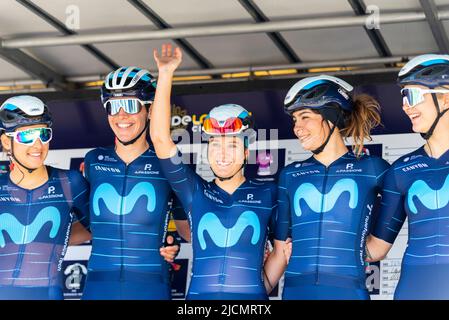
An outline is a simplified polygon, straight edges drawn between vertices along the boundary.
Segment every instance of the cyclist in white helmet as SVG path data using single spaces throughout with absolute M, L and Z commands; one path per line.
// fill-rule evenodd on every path
M 89 219 L 88 200 L 89 188 L 87 183 L 79 172 L 71 170 L 63 170 L 44 165 L 49 149 L 49 144 L 53 136 L 52 127 L 52 118 L 47 106 L 39 99 L 33 96 L 22 95 L 7 99 L 0 107 L 0 131 L 2 147 L 10 159 L 10 173 L 0 175 L 0 299 L 30 299 L 34 300 L 63 299 L 63 288 L 61 266 L 68 244 L 75 244 L 81 238 L 91 236 L 85 228 L 89 228 Z
M 208 161 L 216 178 L 210 182 L 205 181 L 186 164 L 182 162 L 181 156 L 170 136 L 170 97 L 172 81 L 174 72 L 181 62 L 182 54 L 178 47 L 174 51 L 170 45 L 163 45 L 161 55 L 155 50 L 154 55 L 159 71 L 158 85 L 152 115 L 151 137 L 164 173 L 187 213 L 192 227 L 193 268 L 187 299 L 257 299 L 264 300 L 268 297 L 262 280 L 264 251 L 269 224 L 273 221 L 276 202 L 276 185 L 269 183 L 261 183 L 246 179 L 242 171 L 249 155 L 249 143 L 255 138 L 252 117 L 246 109 L 237 104 L 226 104 L 213 108 L 204 120 L 202 129 L 208 140 Z
M 397 81 L 400 86 L 403 99 L 402 109 L 410 119 L 413 131 L 420 134 L 426 142 L 422 147 L 401 157 L 392 164 L 391 168 L 386 174 L 379 217 L 372 234 L 367 243 L 371 256 L 371 261 L 378 261 L 386 256 L 399 233 L 406 218 L 408 218 L 408 244 L 402 262 L 400 278 L 393 298 L 406 300 L 417 299 L 449 299 L 449 285 L 447 280 L 449 276 L 449 140 L 449 63 L 449 55 L 426 54 L 415 57 L 400 70 Z
M 170 186 L 161 171 L 159 161 L 152 147 L 148 144 L 149 109 L 154 99 L 156 79 L 146 70 L 135 67 L 121 67 L 107 75 L 101 90 L 101 98 L 109 124 L 116 138 L 115 146 L 94 149 L 86 154 L 84 168 L 84 173 L 91 186 L 90 201 L 90 209 L 92 225 L 92 252 L 89 260 L 87 277 L 82 299 L 101 299 L 114 300 L 118 299 L 163 300 L 171 299 L 169 267 L 180 247 L 173 242 L 173 236 L 167 236 L 167 227 L 170 217 L 169 203 L 173 194 Z M 190 235 L 188 222 L 182 209 L 176 209 L 173 215 L 179 234 L 188 240 Z

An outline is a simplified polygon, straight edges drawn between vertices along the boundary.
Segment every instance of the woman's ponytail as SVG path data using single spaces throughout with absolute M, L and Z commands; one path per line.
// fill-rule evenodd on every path
M 380 107 L 379 103 L 372 97 L 366 94 L 362 94 L 354 97 L 354 109 L 349 116 L 346 127 L 340 131 L 343 137 L 353 137 L 353 151 L 358 156 L 362 154 L 365 139 L 371 141 L 372 139 L 370 134 L 372 129 L 381 124 Z

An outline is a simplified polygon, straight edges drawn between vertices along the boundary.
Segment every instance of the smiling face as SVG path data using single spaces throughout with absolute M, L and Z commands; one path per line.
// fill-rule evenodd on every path
M 412 107 L 403 101 L 403 110 L 409 118 L 412 124 L 413 132 L 424 133 L 428 131 L 432 125 L 434 121 L 437 116 L 437 113 L 431 93 L 424 93 L 424 100 L 420 103 Z M 417 85 L 411 85 L 409 86 L 405 86 L 405 88 L 409 88 L 418 87 L 424 89 L 429 89 L 423 86 Z
M 7 137 L 4 133 L 1 139 L 4 150 L 11 150 L 11 142 L 13 145 L 14 157 L 21 163 L 25 166 L 31 169 L 35 169 L 43 166 L 45 160 L 48 154 L 49 148 L 49 143 L 43 144 L 40 139 L 36 139 L 33 145 L 24 145 L 17 142 L 13 138 Z M 14 131 L 22 131 L 34 128 L 39 128 L 48 127 L 45 125 L 33 125 L 19 128 Z
M 210 166 L 213 171 L 217 176 L 225 178 L 231 176 L 240 170 L 243 164 L 245 159 L 248 155 L 248 150 L 244 148 L 244 143 L 241 138 L 233 136 L 217 136 L 209 138 L 208 149 L 208 158 Z
M 140 112 L 136 114 L 128 114 L 121 108 L 118 114 L 112 116 L 108 114 L 108 121 L 110 126 L 113 131 L 115 136 L 120 140 L 126 142 L 130 141 L 136 137 L 141 133 L 145 126 L 149 113 L 146 107 L 142 106 Z
M 319 113 L 315 112 L 310 109 L 301 109 L 296 111 L 292 114 L 292 118 L 294 123 L 293 131 L 298 138 L 304 150 L 315 150 L 321 146 L 324 142 L 329 133 L 329 127 L 323 124 L 323 117 Z

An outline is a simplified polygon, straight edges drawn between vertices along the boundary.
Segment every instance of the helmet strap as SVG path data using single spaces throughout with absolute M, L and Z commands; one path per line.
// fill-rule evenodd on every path
M 14 148 L 13 139 L 11 136 L 11 144 L 10 161 L 12 162 L 11 159 L 12 159 L 16 162 L 22 167 L 27 170 L 29 174 L 33 173 L 37 168 L 30 168 L 26 166 L 17 159 L 14 154 Z M 13 165 L 9 168 L 13 169 L 15 167 L 13 163 L 12 164 Z M 19 171 L 21 171 L 20 168 Z
M 225 181 L 230 180 L 235 176 L 243 169 L 246 167 L 247 162 L 247 158 L 245 157 L 242 165 L 235 173 L 228 177 L 221 177 L 216 174 L 211 167 L 211 170 L 215 177 L 221 181 Z M 246 147 L 245 148 L 246 150 Z
M 135 143 L 147 130 L 149 126 L 149 121 L 147 118 L 145 126 L 141 132 L 133 139 L 129 141 L 125 142 L 121 140 L 117 137 L 116 138 L 122 145 L 127 146 Z
M 225 181 L 230 180 L 240 172 L 246 165 L 246 158 L 244 162 L 242 165 L 235 173 L 228 177 L 221 177 L 219 176 L 211 169 L 215 177 L 219 179 L 221 181 Z
M 428 140 L 432 135 L 440 119 L 449 109 L 447 109 L 441 112 L 440 109 L 439 104 L 436 93 L 431 93 L 434 104 L 437 111 L 437 116 L 434 121 L 432 125 L 429 130 L 425 133 L 421 133 L 421 136 L 426 140 Z
M 337 126 L 336 124 L 333 124 L 332 128 L 329 127 L 328 121 L 324 116 L 323 118 L 323 122 L 325 122 L 330 129 L 329 133 L 326 139 L 321 146 L 314 150 L 312 150 L 312 153 L 316 155 L 322 152 L 328 143 L 334 131 Z M 337 119 L 336 123 L 339 123 L 343 114 L 344 113 L 340 112 Z

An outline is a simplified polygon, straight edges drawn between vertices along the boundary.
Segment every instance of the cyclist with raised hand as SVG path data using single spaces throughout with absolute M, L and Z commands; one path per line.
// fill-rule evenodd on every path
M 0 176 L 0 299 L 31 300 L 63 299 L 62 278 L 61 266 L 68 244 L 78 242 L 68 237 L 72 234 L 81 237 L 90 233 L 83 227 L 89 228 L 89 189 L 87 183 L 79 172 L 71 170 L 63 170 L 44 165 L 49 149 L 49 143 L 52 138 L 52 118 L 47 106 L 39 99 L 32 96 L 22 95 L 7 99 L 0 107 L 0 131 L 2 147 L 10 159 L 10 172 Z
M 213 108 L 203 122 L 203 131 L 208 139 L 208 161 L 216 178 L 210 182 L 205 181 L 188 166 L 182 162 L 181 156 L 170 136 L 170 98 L 173 75 L 182 60 L 182 50 L 163 44 L 161 55 L 154 51 L 159 73 L 155 100 L 151 115 L 153 122 L 150 131 L 152 140 L 163 171 L 188 215 L 192 228 L 193 269 L 187 299 L 267 299 L 262 276 L 262 267 L 268 226 L 273 217 L 276 201 L 276 187 L 272 184 L 255 182 L 244 178 L 243 169 L 249 155 L 248 145 L 255 137 L 249 112 L 239 105 L 227 104 Z
M 98 148 L 88 152 L 85 158 L 84 173 L 91 186 L 90 201 L 90 209 L 92 225 L 92 251 L 88 266 L 88 272 L 83 299 L 157 299 L 162 300 L 171 299 L 171 290 L 169 280 L 169 265 L 164 259 L 171 263 L 180 246 L 164 246 L 169 218 L 169 201 L 172 197 L 172 192 L 169 184 L 163 174 L 156 154 L 147 141 L 147 132 L 149 124 L 149 109 L 154 99 L 156 80 L 148 71 L 134 67 L 121 67 L 107 75 L 101 90 L 101 99 L 108 116 L 109 124 L 116 138 L 115 147 Z M 189 241 L 189 226 L 182 211 L 176 211 L 174 217 L 178 232 Z
M 378 157 L 368 155 L 363 147 L 365 139 L 370 139 L 371 129 L 380 124 L 379 105 L 373 98 L 367 95 L 353 96 L 353 87 L 342 79 L 325 75 L 319 75 L 300 80 L 289 90 L 284 102 L 284 110 L 293 118 L 294 132 L 303 148 L 314 153 L 311 157 L 303 161 L 293 162 L 281 171 L 278 184 L 278 213 L 276 225 L 274 251 L 268 258 L 265 268 L 270 283 L 276 284 L 286 267 L 284 252 L 289 252 L 285 242 L 291 236 L 291 255 L 285 274 L 283 299 L 317 299 L 321 300 L 360 299 L 370 299 L 365 283 L 365 239 L 370 227 L 372 210 L 383 181 L 383 177 L 389 166 L 387 162 Z M 353 150 L 349 151 L 343 140 L 347 137 L 353 138 Z
M 403 110 L 410 119 L 413 131 L 420 134 L 425 140 L 424 146 L 397 159 L 386 174 L 379 217 L 372 234 L 368 239 L 367 246 L 371 256 L 370 261 L 376 261 L 384 258 L 394 242 L 406 218 L 408 218 L 408 244 L 403 258 L 400 278 L 394 295 L 394 299 L 449 299 L 449 286 L 447 282 L 449 275 L 449 146 L 449 117 L 447 113 L 449 109 L 449 55 L 426 54 L 416 57 L 408 62 L 399 72 L 398 81 L 403 99 Z

